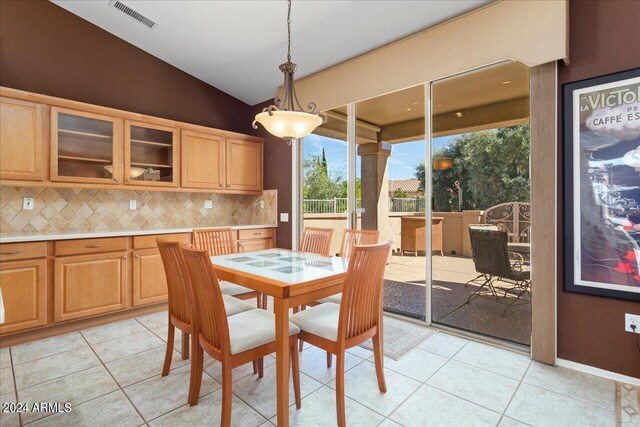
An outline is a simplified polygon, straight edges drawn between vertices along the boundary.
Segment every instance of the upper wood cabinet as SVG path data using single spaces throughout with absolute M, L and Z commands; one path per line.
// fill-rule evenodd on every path
M 122 150 L 122 120 L 114 117 L 53 107 L 51 111 L 51 181 L 94 183 L 121 183 L 123 175 Z
M 189 131 L 182 131 L 182 186 L 192 188 L 221 189 L 225 189 L 225 172 L 224 151 L 225 149 L 224 138 L 219 136 Z
M 255 141 L 227 138 L 225 147 L 226 155 L 226 189 L 231 190 L 260 191 L 263 189 L 263 144 Z
M 125 124 L 124 173 L 126 185 L 164 186 L 177 187 L 179 182 L 180 156 L 178 129 L 146 123 L 135 122 L 126 120 Z
M 40 181 L 44 180 L 45 126 L 45 105 L 2 97 L 0 101 L 0 179 Z

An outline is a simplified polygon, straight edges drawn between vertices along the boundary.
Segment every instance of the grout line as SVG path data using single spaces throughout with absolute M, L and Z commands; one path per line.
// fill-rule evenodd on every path
M 500 418 L 499 423 L 500 423 L 505 416 L 507 411 L 519 389 L 521 385 L 522 385 L 527 374 L 533 364 L 533 360 L 531 360 L 524 374 L 518 384 L 505 408 Z M 519 422 L 520 420 L 515 419 Z
M 143 421 L 146 422 L 146 419 L 142 415 L 138 409 L 133 403 L 129 397 L 124 391 L 124 390 L 120 385 L 116 379 L 106 366 L 106 365 L 91 346 L 82 333 L 81 335 L 90 348 L 94 353 L 101 363 L 103 367 L 116 384 L 118 388 L 135 410 Z

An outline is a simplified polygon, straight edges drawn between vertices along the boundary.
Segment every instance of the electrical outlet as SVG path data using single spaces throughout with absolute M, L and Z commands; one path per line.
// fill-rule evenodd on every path
M 23 201 L 23 209 L 26 210 L 33 210 L 34 208 L 34 199 L 32 198 L 24 198 Z
M 288 222 L 289 220 L 289 214 L 287 213 L 280 213 L 280 222 Z
M 261 200 L 259 202 L 259 207 L 260 209 L 264 209 L 264 202 L 265 201 Z
M 640 334 L 640 315 L 638 315 L 626 313 L 625 316 L 625 331 L 630 332 L 634 332 L 632 328 L 631 329 L 631 325 L 635 325 L 635 333 Z
M 134 199 L 129 201 L 129 209 L 132 210 L 136 210 L 137 208 L 137 201 Z
M 213 207 L 213 201 L 211 200 L 205 200 L 204 203 L 204 208 L 207 209 L 212 209 Z

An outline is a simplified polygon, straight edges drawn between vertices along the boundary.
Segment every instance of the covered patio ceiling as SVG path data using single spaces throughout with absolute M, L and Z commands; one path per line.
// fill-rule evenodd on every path
M 438 137 L 513 125 L 527 123 L 529 119 L 529 71 L 527 66 L 517 62 L 506 62 L 436 82 L 433 86 L 432 100 L 434 137 Z M 357 123 L 357 144 L 382 142 L 397 143 L 416 140 L 424 138 L 424 85 L 420 85 L 359 102 L 356 107 Z M 347 108 L 343 106 L 326 112 L 328 116 L 328 122 L 316 130 L 318 134 L 332 138 L 346 140 Z

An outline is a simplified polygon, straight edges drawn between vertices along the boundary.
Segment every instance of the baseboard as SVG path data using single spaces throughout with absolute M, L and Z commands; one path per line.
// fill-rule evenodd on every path
M 615 381 L 627 383 L 636 386 L 640 386 L 640 378 L 633 377 L 616 373 L 591 366 L 559 358 L 556 361 L 556 365 L 584 373 L 597 376 Z

